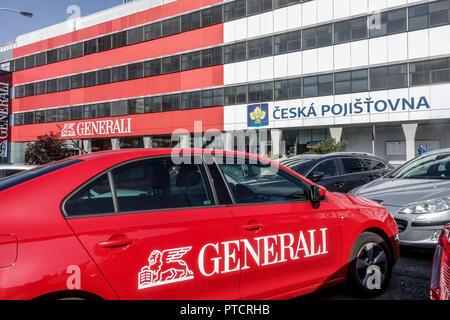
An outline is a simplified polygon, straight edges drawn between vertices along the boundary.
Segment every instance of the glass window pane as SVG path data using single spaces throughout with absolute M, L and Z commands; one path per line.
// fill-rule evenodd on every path
M 98 39 L 98 52 L 107 51 L 105 50 L 110 50 L 112 46 L 112 36 L 110 35 L 106 36 L 105 36 Z
M 317 30 L 317 46 L 319 47 L 331 45 L 332 43 L 333 36 L 332 31 L 332 24 L 328 24 L 328 25 L 318 27 Z
M 137 28 L 131 29 L 127 31 L 129 33 L 127 34 L 128 40 L 128 45 L 135 44 L 143 41 L 144 37 L 143 36 L 143 27 L 139 27 Z
M 202 12 L 199 11 L 181 16 L 181 32 L 197 29 L 201 27 L 201 13 Z
M 144 74 L 143 71 L 143 63 L 136 63 L 134 64 L 128 65 L 128 80 L 139 79 L 137 78 L 142 78 Z
M 333 76 L 331 73 L 330 75 L 326 75 L 318 76 L 318 95 L 321 96 L 328 95 L 332 95 L 333 93 Z
M 91 54 L 96 53 L 98 48 L 97 45 L 97 39 L 93 39 L 84 42 L 84 54 L 87 55 Z
M 387 14 L 387 18 L 388 22 L 387 29 L 388 34 L 402 32 L 406 31 L 406 9 L 400 9 L 396 10 L 390 11 Z
M 59 48 L 58 51 L 59 61 L 67 60 L 71 58 L 71 50 L 70 46 L 64 46 L 66 47 Z
M 58 110 L 57 108 L 58 114 L 58 120 L 56 121 L 70 121 L 70 108 L 59 108 Z
M 78 43 L 70 46 L 71 50 L 71 56 L 72 60 L 74 58 L 83 56 L 84 52 L 84 44 L 82 43 Z
M 127 31 L 121 31 L 123 32 L 116 33 L 112 35 L 112 48 L 116 48 L 126 46 L 127 44 Z
M 127 80 L 127 66 L 122 66 L 118 67 L 112 68 L 112 82 L 115 82 Z
M 109 103 L 99 103 L 97 106 L 97 117 L 101 118 L 106 117 L 110 117 L 111 115 L 111 103 L 107 102 Z
M 302 45 L 303 50 L 305 50 L 318 47 L 317 46 L 317 28 L 310 28 L 312 29 L 307 29 L 303 30 L 302 36 L 303 46 Z
M 303 79 L 304 93 L 304 97 L 314 97 L 318 95 L 318 80 L 317 76 L 313 76 L 311 77 L 306 77 Z
M 159 59 L 150 61 L 144 63 L 144 76 L 147 77 L 151 76 L 160 75 L 161 73 L 161 59 Z
M 168 20 L 163 20 L 162 23 L 162 37 L 172 35 L 180 32 L 180 17 L 176 17 Z
M 71 76 L 71 89 L 74 89 L 83 87 L 83 74 L 79 74 Z
M 375 37 L 382 36 L 387 34 L 387 13 L 382 13 L 380 14 L 375 14 L 369 17 L 369 29 L 370 37 Z
M 448 0 L 443 0 L 445 1 L 430 2 L 429 5 L 429 18 L 430 26 L 434 26 L 446 24 L 450 23 L 449 19 L 450 5 Z
M 162 26 L 161 22 L 158 22 L 148 25 L 147 24 L 144 28 L 144 40 L 146 41 L 156 39 L 161 37 L 162 35 Z
M 47 62 L 48 64 L 57 62 L 58 60 L 58 50 L 56 49 L 48 51 L 47 52 Z
M 408 8 L 408 25 L 409 31 L 417 30 L 420 29 L 427 28 L 429 23 L 428 18 L 428 4 L 424 4 L 420 5 L 411 7 Z
M 388 71 L 387 67 L 380 67 L 376 68 L 371 68 L 370 71 L 370 84 L 371 90 L 378 90 L 387 89 L 388 87 Z
M 83 115 L 83 111 L 82 106 L 75 106 L 70 108 L 70 120 L 81 120 Z
M 406 87 L 407 85 L 407 65 L 405 64 L 400 64 L 402 65 L 389 66 L 388 69 L 388 73 L 389 75 L 388 80 L 388 84 L 390 89 L 397 88 Z
M 214 7 L 202 10 L 202 27 L 204 27 L 222 22 L 222 6 L 216 6 Z

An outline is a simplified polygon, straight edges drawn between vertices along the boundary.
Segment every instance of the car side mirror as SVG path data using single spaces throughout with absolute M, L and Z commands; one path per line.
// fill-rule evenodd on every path
M 314 203 L 319 202 L 324 200 L 326 196 L 326 190 L 325 188 L 321 188 L 316 185 L 312 185 L 310 189 L 310 201 Z
M 309 175 L 309 179 L 314 182 L 318 182 L 319 181 L 323 178 L 325 174 L 322 172 L 318 171 L 314 171 Z

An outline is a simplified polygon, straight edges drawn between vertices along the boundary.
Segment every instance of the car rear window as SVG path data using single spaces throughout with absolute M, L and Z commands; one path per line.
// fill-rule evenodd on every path
M 0 191 L 3 191 L 12 187 L 18 185 L 49 173 L 72 165 L 80 162 L 83 160 L 74 159 L 70 160 L 65 160 L 54 163 L 47 165 L 41 166 L 35 169 L 34 169 L 20 173 L 14 175 L 0 180 Z

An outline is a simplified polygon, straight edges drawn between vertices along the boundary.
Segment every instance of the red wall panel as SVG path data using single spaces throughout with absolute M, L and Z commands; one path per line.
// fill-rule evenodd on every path
M 26 111 L 44 108 L 48 108 L 81 104 L 95 103 L 95 102 L 159 94 L 188 90 L 192 90 L 223 85 L 223 65 L 192 70 L 152 77 L 114 83 L 48 94 L 28 97 L 12 100 L 12 106 L 13 112 Z
M 172 3 L 162 6 L 154 8 L 148 10 L 110 21 L 59 36 L 14 49 L 14 57 L 18 57 L 61 46 L 99 36 L 107 33 L 119 31 L 123 29 L 150 22 L 204 7 L 221 2 L 221 0 L 179 0 Z
M 185 51 L 192 50 L 215 45 L 219 45 L 223 43 L 223 25 L 220 24 L 167 37 L 111 50 L 82 57 L 33 68 L 20 71 L 14 72 L 13 77 L 14 85 L 43 80 L 73 74 L 119 65 L 166 55 L 170 55 Z
M 82 138 L 82 139 L 115 137 L 171 134 L 178 129 L 185 129 L 192 133 L 194 132 L 194 121 L 201 121 L 202 132 L 213 129 L 223 131 L 223 107 L 215 107 L 211 108 L 177 111 L 151 114 L 135 115 L 108 118 L 52 123 L 18 126 L 11 127 L 12 142 L 20 142 L 33 141 L 37 140 L 37 136 L 42 135 L 51 131 L 60 132 L 64 125 L 70 123 L 75 123 L 75 127 L 80 123 L 84 123 L 93 121 L 112 120 L 114 121 L 124 119 L 125 125 L 129 118 L 131 124 L 130 133 L 118 133 L 114 134 L 73 136 L 69 138 L 75 139 Z

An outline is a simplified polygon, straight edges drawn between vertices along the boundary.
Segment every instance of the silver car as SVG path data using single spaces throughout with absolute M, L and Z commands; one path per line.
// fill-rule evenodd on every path
M 0 179 L 4 178 L 11 175 L 27 170 L 29 170 L 34 168 L 37 167 L 32 165 L 16 164 L 0 164 Z
M 407 246 L 426 248 L 433 248 L 437 243 L 440 232 L 444 225 L 450 221 L 450 149 L 443 149 L 427 153 L 406 163 L 387 175 L 358 188 L 353 189 L 350 193 L 376 201 L 386 207 L 397 223 L 399 230 L 400 244 Z

